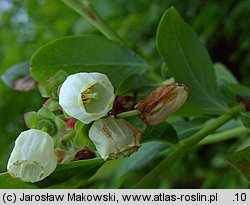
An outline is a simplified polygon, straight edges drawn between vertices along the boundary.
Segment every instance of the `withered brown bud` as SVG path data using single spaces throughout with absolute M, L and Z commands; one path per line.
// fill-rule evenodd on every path
M 187 98 L 188 93 L 188 89 L 185 85 L 181 84 L 173 83 L 174 84 L 166 85 L 162 85 L 149 94 L 146 98 L 140 101 L 134 108 L 140 110 L 141 114 L 137 115 L 142 119 L 145 124 L 152 126 L 156 125 L 164 121 L 170 115 L 178 109 L 183 105 Z
M 75 158 L 73 159 L 77 160 L 80 160 L 91 159 L 96 157 L 96 154 L 88 149 L 86 148 L 80 150 L 75 154 Z
M 112 109 L 110 110 L 108 114 L 111 115 L 117 115 L 117 114 L 131 110 L 132 110 L 136 103 L 136 94 L 135 92 L 133 96 L 117 96 L 115 97 L 115 101 L 114 101 Z

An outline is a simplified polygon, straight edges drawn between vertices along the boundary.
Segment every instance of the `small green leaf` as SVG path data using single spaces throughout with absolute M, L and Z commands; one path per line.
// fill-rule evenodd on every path
M 175 78 L 176 82 L 183 83 L 190 89 L 189 99 L 197 106 L 210 113 L 218 114 L 224 112 L 226 109 L 226 104 L 225 100 L 219 91 L 217 85 L 213 64 L 207 52 L 192 29 L 184 21 L 179 14 L 174 8 L 170 8 L 164 14 L 159 24 L 157 32 L 157 45 L 159 52 L 164 59 L 167 66 Z
M 52 76 L 59 70 L 63 70 L 69 74 L 80 72 L 100 72 L 107 75 L 115 86 L 116 86 L 124 79 L 134 74 L 140 74 L 144 72 L 148 66 L 144 61 L 128 48 L 121 44 L 96 35 L 85 35 L 81 36 L 70 36 L 59 39 L 45 45 L 35 52 L 31 59 L 31 72 L 35 79 L 39 82 L 49 79 Z
M 54 111 L 58 110 L 60 107 L 59 102 L 56 100 L 52 100 L 54 99 L 50 98 L 42 105 L 47 108 L 51 111 L 53 112 Z
M 246 177 L 249 182 L 250 180 L 250 147 L 248 147 L 244 149 L 236 152 L 229 156 L 227 160 L 232 167 L 233 167 L 239 172 Z
M 42 107 L 38 112 L 34 112 L 34 111 L 26 113 L 24 116 L 25 120 L 25 122 L 28 128 L 36 129 L 40 129 L 41 130 L 44 128 L 47 133 L 53 138 L 55 145 L 55 147 L 59 146 L 60 143 L 64 135 L 67 135 L 69 131 L 66 131 L 67 127 L 66 123 L 52 112 L 52 111 L 45 107 Z
M 38 123 L 42 118 L 37 112 L 32 111 L 32 112 L 25 113 L 24 115 L 25 123 L 28 128 L 36 128 Z
M 88 132 L 92 124 L 88 124 L 88 125 L 81 123 L 83 122 L 77 121 L 75 125 L 75 130 L 76 132 L 75 136 L 75 140 L 74 142 L 76 146 L 81 147 L 87 146 L 87 147 L 92 149 L 95 150 L 95 146 L 91 140 L 89 139 Z
M 178 143 L 179 140 L 178 139 L 177 134 L 175 130 L 169 123 L 165 122 L 162 123 L 155 126 L 149 126 L 144 130 L 142 138 L 142 143 L 150 141 L 158 141 L 173 144 Z
M 42 96 L 43 97 L 47 98 L 52 97 L 53 99 L 57 99 L 59 97 L 55 96 L 57 97 L 54 96 L 58 94 L 57 93 L 58 86 L 64 82 L 68 75 L 65 71 L 61 70 L 60 70 L 52 77 L 51 77 L 47 80 L 40 83 L 38 87 L 40 92 Z
M 54 115 L 54 113 L 47 108 L 46 107 L 42 107 L 38 112 L 43 118 L 51 120 L 53 123 L 54 121 L 54 123 L 58 130 L 61 130 L 63 132 L 67 127 L 66 123 L 63 120 L 58 117 Z

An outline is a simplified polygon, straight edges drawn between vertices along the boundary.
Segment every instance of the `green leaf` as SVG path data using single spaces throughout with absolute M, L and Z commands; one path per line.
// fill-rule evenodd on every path
M 155 126 L 149 126 L 144 130 L 142 138 L 142 143 L 150 141 L 158 141 L 173 144 L 178 143 L 179 140 L 178 139 L 177 134 L 175 130 L 169 123 L 165 122 L 162 123 Z
M 179 140 L 182 140 L 191 136 L 204 127 L 204 124 L 207 120 L 207 118 L 195 118 L 191 120 L 190 121 L 182 120 L 174 122 L 171 124 L 174 128 L 176 131 L 178 135 Z
M 133 75 L 127 78 L 123 81 L 121 83 L 117 88 L 115 92 L 116 92 L 116 95 L 124 95 L 135 92 L 135 91 L 140 93 L 140 94 L 144 93 L 148 93 L 157 86 L 156 83 L 150 80 L 145 76 L 141 75 Z M 149 92 L 148 89 L 151 89 Z
M 17 179 L 15 179 L 6 172 L 5 173 L 1 173 L 0 176 L 0 188 L 3 189 L 33 189 L 38 187 L 35 184 L 23 182 Z
M 69 74 L 80 72 L 100 72 L 106 74 L 110 79 L 114 85 L 118 85 L 122 80 L 134 74 L 141 74 L 146 70 L 147 64 L 131 50 L 125 46 L 102 37 L 94 35 L 85 35 L 81 36 L 70 36 L 59 39 L 45 45 L 35 52 L 31 59 L 31 72 L 35 79 L 40 82 L 48 79 L 61 69 L 65 71 Z
M 132 116 L 125 119 L 128 121 L 136 127 L 141 131 L 143 132 L 146 128 L 146 126 L 144 122 L 137 116 Z
M 228 85 L 231 92 L 235 94 L 235 95 L 246 96 L 250 96 L 250 88 L 246 86 L 240 84 L 236 84 L 230 83 Z
M 214 65 L 215 73 L 216 75 L 219 88 L 219 89 L 223 95 L 227 100 L 228 104 L 232 106 L 238 103 L 237 102 L 235 95 L 230 89 L 229 85 L 230 83 L 237 84 L 238 84 L 238 82 L 236 78 L 234 76 L 230 71 L 230 70 L 226 68 L 223 64 L 219 63 L 215 63 Z
M 186 24 L 179 14 L 174 8 L 170 8 L 164 14 L 158 26 L 156 43 L 160 54 L 164 59 L 167 66 L 170 70 L 177 82 L 185 84 L 190 90 L 189 99 L 200 108 L 207 111 L 207 112 L 217 114 L 226 110 L 226 104 L 225 100 L 222 96 L 217 87 L 217 84 L 213 64 L 207 52 L 192 29 Z
M 93 175 L 97 170 L 104 162 L 104 160 L 97 158 L 94 159 L 85 160 L 81 160 L 64 164 L 59 164 L 54 172 L 48 177 L 42 181 L 37 183 L 37 187 L 43 188 L 51 186 L 60 183 L 62 183 L 68 180 L 77 175 L 81 174 L 82 177 L 77 180 L 82 180 L 87 179 Z M 67 187 L 70 188 L 72 187 Z
M 230 72 L 230 70 L 226 68 L 223 64 L 219 63 L 215 63 L 214 66 L 216 76 L 218 81 L 223 80 L 224 80 L 228 82 L 237 84 L 238 82 L 234 75 Z
M 126 175 L 132 172 L 133 171 L 141 169 L 151 161 L 159 152 L 169 146 L 164 143 L 158 142 L 149 142 L 144 144 L 143 144 L 141 148 L 136 153 L 132 154 L 129 158 L 125 158 L 121 159 L 121 161 L 119 165 L 116 169 L 116 173 L 114 177 L 114 186 L 119 187 L 125 179 Z
M 246 177 L 249 182 L 250 180 L 250 147 L 248 147 L 244 149 L 234 153 L 233 154 L 229 156 L 227 160 L 232 167 L 233 167 L 239 172 Z
M 243 112 L 245 113 L 241 113 L 240 118 L 242 123 L 248 128 L 250 128 L 250 112 Z
M 231 91 L 233 90 L 230 90 L 229 84 L 230 84 L 229 82 L 223 79 L 220 79 L 220 81 L 218 83 L 219 88 L 224 97 L 227 99 L 229 105 L 232 107 L 237 104 L 237 100 L 236 95 Z
M 64 164 L 59 164 L 56 169 L 50 176 L 39 182 L 35 183 L 29 183 L 23 182 L 10 176 L 8 173 L 2 173 L 0 176 L 0 188 L 4 189 L 8 188 L 9 189 L 13 189 L 30 188 L 28 189 L 37 188 L 76 188 L 80 185 L 81 185 L 88 180 L 87 179 L 91 177 L 104 162 L 102 159 L 100 159 L 96 158 L 96 159 L 85 160 L 81 160 Z

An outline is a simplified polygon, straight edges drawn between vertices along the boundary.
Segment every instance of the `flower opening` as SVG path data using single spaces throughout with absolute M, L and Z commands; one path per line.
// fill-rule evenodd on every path
M 109 80 L 106 75 L 99 73 L 76 73 L 78 74 L 71 75 L 65 80 L 61 87 L 59 95 L 59 103 L 66 113 L 71 116 L 86 124 L 87 124 L 102 117 L 107 114 L 110 109 L 111 111 L 115 97 L 114 92 L 114 88 Z

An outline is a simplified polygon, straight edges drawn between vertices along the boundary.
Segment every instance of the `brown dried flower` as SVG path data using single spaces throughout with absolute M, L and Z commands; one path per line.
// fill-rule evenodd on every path
M 156 125 L 162 122 L 170 115 L 178 109 L 183 105 L 187 98 L 188 93 L 188 89 L 185 85 L 181 84 L 173 83 L 174 84 L 166 85 L 162 85 L 149 94 L 146 98 L 140 101 L 134 108 L 140 110 L 141 114 L 139 116 L 144 122 L 146 124 L 151 126 Z

